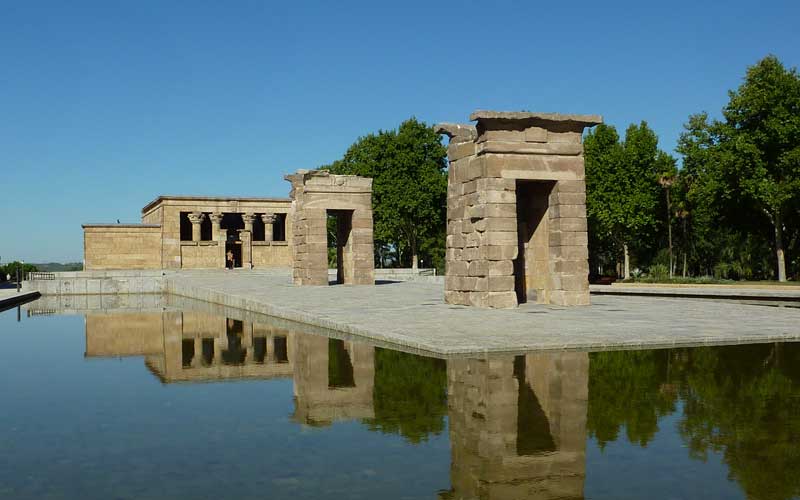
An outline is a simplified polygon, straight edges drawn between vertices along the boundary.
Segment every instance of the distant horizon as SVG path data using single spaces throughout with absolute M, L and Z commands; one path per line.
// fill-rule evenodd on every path
M 500 2 L 491 6 L 409 2 L 399 6 L 362 2 L 333 5 L 321 2 L 301 5 L 243 2 L 233 6 L 147 2 L 125 5 L 89 0 L 75 4 L 50 1 L 16 5 L 0 18 L 0 60 L 6 69 L 0 101 L 0 164 L 4 173 L 4 196 L 0 197 L 0 257 L 31 262 L 82 262 L 82 222 L 139 221 L 141 207 L 163 193 L 249 197 L 287 197 L 289 185 L 282 177 L 301 168 L 314 169 L 340 158 L 357 137 L 395 127 L 412 116 L 431 125 L 437 122 L 466 122 L 475 109 L 514 110 L 601 115 L 623 135 L 627 125 L 645 120 L 658 135 L 660 148 L 672 154 L 688 115 L 705 111 L 718 118 L 731 90 L 740 86 L 747 67 L 773 53 L 788 67 L 800 66 L 800 2 L 770 1 L 755 8 L 745 1 L 728 2 L 724 8 L 687 1 L 613 6 L 587 2 L 546 6 Z

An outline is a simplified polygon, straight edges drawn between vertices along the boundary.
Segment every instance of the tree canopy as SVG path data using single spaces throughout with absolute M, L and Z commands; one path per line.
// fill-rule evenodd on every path
M 700 222 L 726 222 L 725 226 L 738 235 L 746 248 L 749 235 L 770 237 L 775 256 L 773 266 L 780 281 L 786 281 L 786 235 L 789 225 L 795 226 L 800 195 L 800 77 L 795 69 L 787 69 L 775 56 L 768 56 L 748 69 L 744 81 L 739 88 L 729 93 L 729 102 L 723 109 L 723 120 L 709 120 L 705 113 L 691 116 L 680 139 L 678 151 L 684 155 L 685 175 L 692 175 L 693 201 L 704 212 L 698 215 L 712 219 Z M 770 225 L 772 234 L 768 236 L 749 225 L 762 222 Z
M 426 263 L 443 268 L 444 238 L 446 227 L 446 203 L 447 175 L 446 149 L 432 127 L 411 117 L 402 123 L 397 130 L 383 130 L 361 137 L 348 149 L 343 158 L 326 167 L 333 173 L 365 176 L 373 179 L 374 234 L 376 245 L 376 257 L 386 253 L 387 248 L 395 253 L 399 265 L 416 266 L 418 257 L 422 256 Z

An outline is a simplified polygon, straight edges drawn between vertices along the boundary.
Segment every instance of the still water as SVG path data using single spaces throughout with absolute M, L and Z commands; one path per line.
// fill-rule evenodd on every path
M 170 309 L 94 311 L 65 315 L 32 304 L 17 319 L 16 310 L 0 313 L 0 498 L 163 499 L 307 498 L 552 499 L 558 498 L 785 499 L 800 496 L 800 344 L 779 344 L 638 351 L 529 353 L 474 358 L 438 359 L 302 332 L 264 317 L 255 320 L 207 311 Z

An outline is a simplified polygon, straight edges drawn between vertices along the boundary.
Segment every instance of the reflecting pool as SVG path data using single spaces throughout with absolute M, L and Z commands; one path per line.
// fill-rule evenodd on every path
M 623 498 L 786 499 L 800 496 L 800 345 L 788 343 L 613 352 L 540 352 L 440 359 L 357 341 L 269 318 L 197 303 L 168 304 L 144 297 L 127 304 L 49 304 L 42 299 L 16 311 L 0 313 L 0 498 L 196 499 L 243 498 L 379 498 L 490 499 Z

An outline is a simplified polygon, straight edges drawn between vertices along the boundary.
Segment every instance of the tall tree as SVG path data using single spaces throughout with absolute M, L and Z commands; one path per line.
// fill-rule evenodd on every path
M 706 211 L 708 231 L 705 236 L 716 235 L 716 251 L 722 253 L 731 248 L 731 240 L 738 241 L 736 254 L 742 254 L 744 249 L 754 249 L 761 246 L 764 221 L 769 224 L 777 274 L 780 281 L 786 281 L 786 243 L 787 226 L 795 215 L 792 207 L 797 205 L 800 194 L 800 79 L 796 69 L 786 69 L 775 56 L 768 56 L 748 69 L 743 83 L 738 89 L 729 93 L 730 100 L 723 110 L 724 120 L 709 121 L 705 113 L 691 116 L 679 141 L 678 151 L 684 155 L 684 171 L 694 179 L 688 198 Z
M 676 181 L 677 175 L 677 170 L 676 161 L 671 155 L 659 150 L 656 160 L 656 169 L 658 173 L 658 182 L 665 192 L 666 212 L 666 223 L 668 234 L 669 268 L 669 277 L 673 278 L 674 269 L 675 265 L 673 251 L 672 224 L 672 207 L 671 190 Z
M 443 259 L 444 237 L 446 229 L 446 201 L 447 175 L 446 150 L 433 128 L 413 118 L 403 122 L 397 130 L 382 131 L 359 138 L 347 151 L 342 159 L 338 160 L 328 167 L 333 173 L 357 175 L 373 178 L 373 203 L 376 245 L 387 244 L 409 254 L 412 268 L 417 268 L 420 251 L 426 251 L 430 260 Z
M 613 126 L 600 125 L 590 132 L 585 141 L 585 156 L 587 187 L 587 212 L 591 223 L 596 224 L 592 232 L 608 237 L 623 254 L 623 277 L 628 278 L 630 274 L 630 254 L 632 248 L 641 249 L 651 244 L 653 233 L 657 224 L 657 209 L 659 202 L 659 186 L 657 182 L 657 137 L 644 121 L 637 125 L 629 125 L 624 141 L 619 143 L 617 132 Z
M 730 101 L 723 111 L 725 121 L 719 124 L 721 159 L 730 171 L 736 172 L 742 192 L 751 198 L 769 220 L 774 232 L 774 244 L 779 281 L 786 281 L 786 267 L 784 237 L 786 217 L 790 204 L 800 193 L 800 78 L 795 67 L 789 70 L 774 56 L 768 56 L 748 69 L 744 82 L 737 90 L 730 92 Z

